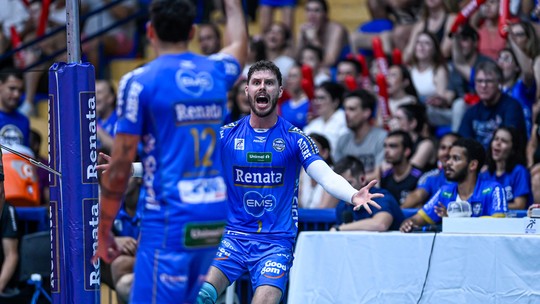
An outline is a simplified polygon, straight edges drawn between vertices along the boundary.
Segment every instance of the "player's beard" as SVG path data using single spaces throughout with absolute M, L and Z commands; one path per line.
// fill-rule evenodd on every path
M 466 167 L 459 171 L 453 171 L 454 175 L 453 177 L 448 176 L 448 170 L 446 170 L 445 174 L 448 181 L 456 182 L 458 183 L 462 182 L 466 179 L 467 175 L 467 167 Z
M 278 100 L 278 96 L 273 97 L 269 95 L 268 96 L 270 107 L 266 109 L 263 111 L 258 110 L 256 104 L 256 102 L 252 96 L 248 95 L 248 99 L 249 103 L 252 113 L 259 117 L 263 118 L 268 116 L 272 113 L 273 113 L 277 105 Z

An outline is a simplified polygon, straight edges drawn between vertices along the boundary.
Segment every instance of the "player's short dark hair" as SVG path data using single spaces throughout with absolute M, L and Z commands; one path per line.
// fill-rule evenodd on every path
M 191 1 L 187 0 L 153 0 L 149 8 L 150 14 L 150 20 L 155 30 L 157 37 L 162 41 L 175 43 L 189 40 L 189 36 L 196 14 L 195 8 Z
M 11 76 L 16 78 L 20 80 L 23 80 L 23 76 L 22 72 L 18 69 L 12 67 L 8 67 L 1 70 L 0 71 L 0 82 L 4 82 Z
M 334 166 L 334 172 L 338 174 L 342 174 L 348 170 L 351 170 L 351 174 L 353 177 L 357 177 L 361 175 L 365 174 L 365 170 L 363 162 L 354 156 L 348 155 L 338 161 Z
M 248 85 L 250 81 L 253 73 L 257 71 L 270 71 L 276 75 L 278 82 L 279 86 L 282 86 L 282 75 L 278 67 L 271 61 L 266 60 L 262 60 L 255 63 L 249 68 L 247 80 Z
M 371 114 L 372 118 L 375 115 L 377 103 L 377 99 L 374 94 L 364 89 L 359 89 L 354 91 L 346 93 L 344 97 L 344 99 L 355 97 L 360 99 L 360 104 L 362 108 L 363 109 L 367 109 L 371 110 L 372 116 Z
M 411 153 L 408 158 L 410 158 L 414 152 L 414 147 L 412 139 L 410 135 L 406 132 L 402 130 L 394 130 L 387 134 L 387 138 L 395 136 L 401 137 L 402 147 L 403 145 L 404 150 L 408 148 L 409 150 L 410 148 Z
M 486 157 L 486 153 L 484 148 L 477 140 L 470 138 L 459 138 L 451 147 L 460 147 L 464 148 L 468 163 L 474 160 L 478 161 L 477 173 L 479 173 L 485 162 Z

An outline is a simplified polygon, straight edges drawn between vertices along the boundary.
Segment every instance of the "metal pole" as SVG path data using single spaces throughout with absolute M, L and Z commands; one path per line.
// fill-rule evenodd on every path
M 68 63 L 80 63 L 81 61 L 80 31 L 79 20 L 79 0 L 66 0 L 66 22 L 67 44 L 67 57 Z

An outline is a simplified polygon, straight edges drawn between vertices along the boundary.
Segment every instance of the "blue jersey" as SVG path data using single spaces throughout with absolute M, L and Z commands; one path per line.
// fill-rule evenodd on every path
M 273 127 L 267 130 L 254 130 L 249 123 L 250 115 L 240 120 L 223 127 L 221 132 L 222 144 L 222 160 L 229 193 L 228 216 L 226 234 L 235 235 L 240 238 L 273 241 L 288 246 L 292 245 L 297 234 L 298 218 L 298 193 L 299 175 L 301 167 L 307 168 L 314 160 L 322 160 L 318 154 L 318 150 L 314 142 L 299 129 L 280 117 Z
M 180 242 L 190 235 L 185 225 L 189 222 L 223 221 L 226 217 L 226 187 L 223 179 L 218 147 L 219 129 L 223 122 L 228 91 L 232 86 L 240 73 L 240 65 L 234 57 L 222 54 L 206 57 L 187 52 L 187 53 L 162 55 L 153 61 L 123 77 L 119 85 L 117 133 L 140 135 L 143 143 L 143 189 L 145 194 L 141 201 L 144 205 L 144 221 L 141 228 L 142 233 L 141 244 L 145 242 L 164 248 L 179 249 L 189 246 Z M 208 228 L 197 227 L 198 232 Z
M 503 188 L 499 183 L 493 181 L 485 180 L 478 178 L 472 195 L 468 201 L 471 205 L 472 209 L 472 217 L 491 216 L 497 216 L 504 215 L 507 211 L 507 203 Z M 456 201 L 458 194 L 458 183 L 450 183 L 441 187 L 441 188 L 418 212 L 422 218 L 432 225 L 438 223 L 442 220 L 436 213 L 434 207 L 441 203 L 447 208 L 450 202 Z
M 27 117 L 21 114 L 17 111 L 10 113 L 0 111 L 0 144 L 7 145 L 11 145 L 15 144 L 22 145 L 29 147 L 30 122 Z
M 451 182 L 447 181 L 444 170 L 438 168 L 429 171 L 423 174 L 420 178 L 418 182 L 417 187 L 423 189 L 428 193 L 428 197 L 430 198 L 444 185 Z
M 125 210 L 124 206 L 121 207 L 114 221 L 113 226 L 113 235 L 121 237 L 126 237 L 128 236 L 137 239 L 139 235 L 141 217 L 138 210 L 133 217 L 128 214 Z
M 488 171 L 483 172 L 480 176 L 481 178 L 498 182 L 504 189 L 506 197 L 507 202 L 513 202 L 516 197 L 526 196 L 527 200 L 527 207 L 533 202 L 531 187 L 531 180 L 529 171 L 522 165 L 516 165 L 513 170 L 509 173 L 506 172 L 502 175 L 497 177 L 495 173 L 492 174 Z
M 336 215 L 337 223 L 341 224 L 348 220 L 346 220 L 345 212 L 350 213 L 353 221 L 357 221 L 372 218 L 376 214 L 380 212 L 387 212 L 392 216 L 393 220 L 388 230 L 399 230 L 401 224 L 405 217 L 401 209 L 399 204 L 395 199 L 391 193 L 386 190 L 379 188 L 371 188 L 369 192 L 372 193 L 381 193 L 386 196 L 372 199 L 381 206 L 381 209 L 375 208 L 371 208 L 373 214 L 369 214 L 365 208 L 361 208 L 357 211 L 352 210 L 355 207 L 342 201 L 339 202 L 336 208 Z
M 98 123 L 109 135 L 114 137 L 116 129 L 116 123 L 118 119 L 117 113 L 114 110 L 111 115 L 106 119 L 102 119 L 100 118 L 98 119 Z
M 506 90 L 503 90 L 504 93 L 508 94 L 517 100 L 520 104 L 523 109 L 523 112 L 525 119 L 527 133 L 527 138 L 531 138 L 530 137 L 532 130 L 533 119 L 532 106 L 536 98 L 536 84 L 534 81 L 531 86 L 532 87 L 527 87 L 524 83 L 522 79 L 518 79 L 512 87 Z
M 284 102 L 281 106 L 281 116 L 286 120 L 290 122 L 298 128 L 303 129 L 307 124 L 309 107 L 310 105 L 309 101 L 306 97 L 301 103 L 293 105 L 290 99 Z

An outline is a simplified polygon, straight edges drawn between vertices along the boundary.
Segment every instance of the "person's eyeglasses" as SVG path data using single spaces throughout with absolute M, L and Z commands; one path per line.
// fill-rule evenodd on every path
M 497 81 L 494 79 L 476 79 L 475 82 L 481 85 L 483 84 L 490 85 L 495 83 Z

